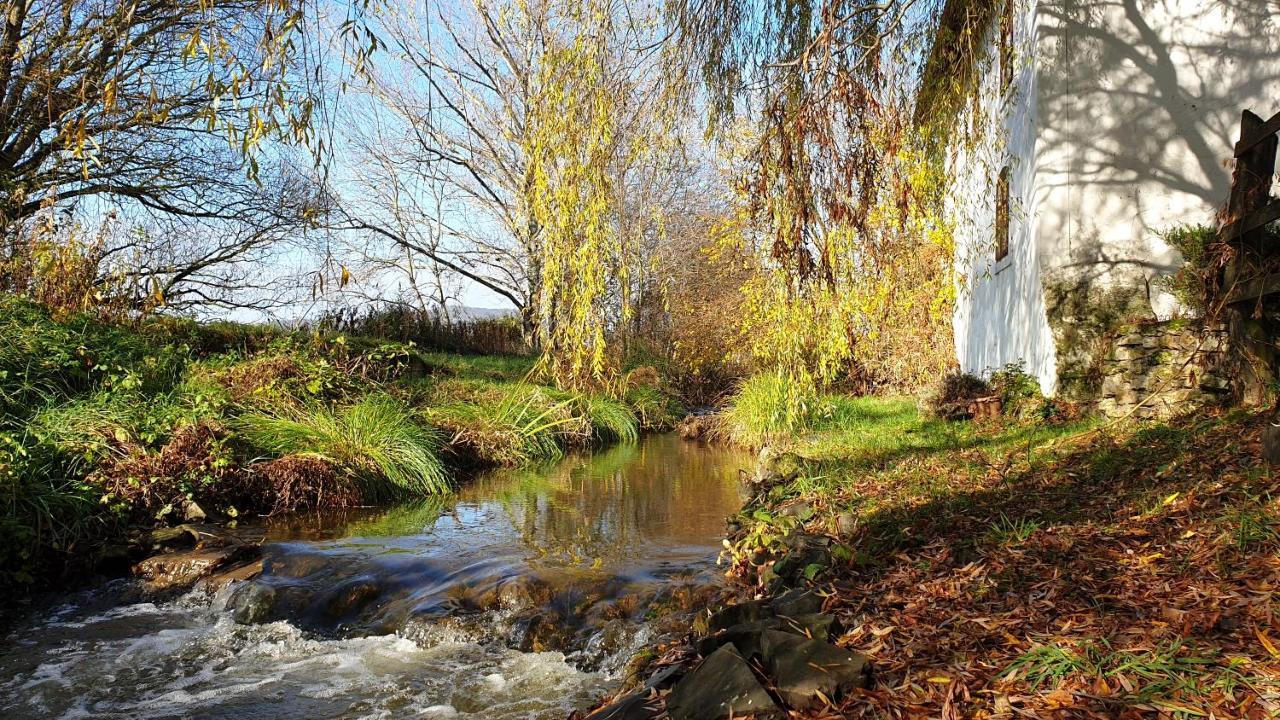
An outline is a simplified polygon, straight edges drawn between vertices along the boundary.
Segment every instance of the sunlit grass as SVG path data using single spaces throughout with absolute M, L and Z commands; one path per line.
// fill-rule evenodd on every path
M 250 444 L 279 456 L 298 454 L 320 457 L 348 473 L 357 481 L 366 500 L 386 499 L 408 495 L 428 495 L 447 491 L 450 486 L 438 454 L 439 439 L 433 431 L 415 422 L 411 411 L 401 403 L 385 395 L 372 394 L 351 405 L 341 407 L 293 408 L 274 411 L 249 413 L 236 420 L 236 427 Z

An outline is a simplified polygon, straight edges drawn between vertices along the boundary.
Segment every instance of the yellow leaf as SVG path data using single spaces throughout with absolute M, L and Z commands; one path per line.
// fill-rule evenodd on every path
M 1276 658 L 1280 658 L 1280 652 L 1268 637 L 1265 631 L 1260 628 L 1255 628 L 1255 633 L 1260 642 L 1272 657 Z

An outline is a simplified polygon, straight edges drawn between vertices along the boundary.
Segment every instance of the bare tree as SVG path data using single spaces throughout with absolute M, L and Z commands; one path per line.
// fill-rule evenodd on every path
M 257 168 L 251 150 L 267 138 L 301 138 L 310 126 L 313 100 L 294 76 L 303 4 L 262 0 L 8 0 L 0 34 L 0 212 L 5 223 L 20 222 L 55 200 L 104 195 L 126 198 L 166 213 L 208 217 L 221 211 L 201 203 L 200 188 Z M 216 152 L 214 148 L 231 146 L 237 153 Z
M 412 268 L 415 257 L 444 272 L 480 286 L 505 299 L 522 315 L 527 337 L 535 336 L 542 282 L 540 231 L 530 209 L 534 185 L 527 150 L 536 137 L 531 104 L 542 80 L 545 55 L 567 16 L 563 0 L 473 0 L 465 7 L 437 5 L 422 11 L 405 5 L 383 15 L 381 30 L 388 42 L 388 57 L 369 69 L 357 121 L 349 123 L 348 142 L 362 161 L 348 184 L 360 190 L 345 193 L 343 227 L 363 231 L 410 255 L 400 255 Z M 679 166 L 679 143 L 673 142 L 661 152 L 637 153 L 633 147 L 656 128 L 661 67 L 652 40 L 659 27 L 643 20 L 654 8 L 620 0 L 612 8 L 621 18 L 604 74 L 620 100 L 615 111 L 624 121 L 616 139 L 616 172 L 625 191 L 616 198 L 615 217 L 636 240 L 662 225 L 648 203 Z

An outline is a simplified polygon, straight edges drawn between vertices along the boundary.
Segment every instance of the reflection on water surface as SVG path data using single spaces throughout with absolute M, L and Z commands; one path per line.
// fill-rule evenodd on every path
M 387 509 L 277 519 L 267 526 L 264 575 L 209 597 L 196 592 L 169 603 L 102 604 L 111 588 L 69 602 L 12 634 L 0 655 L 0 708 L 9 718 L 80 717 L 145 718 L 211 717 L 294 718 L 466 717 L 479 719 L 560 718 L 606 690 L 628 656 L 650 638 L 646 609 L 697 596 L 697 588 L 712 580 L 725 517 L 739 506 L 736 474 L 747 463 L 740 453 L 683 443 L 673 436 L 660 436 L 533 470 L 495 472 L 479 477 L 454 496 Z

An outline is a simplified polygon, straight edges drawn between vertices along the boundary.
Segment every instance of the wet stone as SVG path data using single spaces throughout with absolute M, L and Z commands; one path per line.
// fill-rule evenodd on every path
M 866 657 L 822 641 L 771 630 L 765 632 L 762 639 L 764 665 L 778 694 L 791 708 L 803 711 L 817 706 L 823 702 L 820 696 L 835 699 L 856 688 L 867 688 L 870 684 L 870 666 Z
M 215 592 L 233 583 L 242 582 L 254 579 L 262 573 L 264 561 L 260 558 L 255 561 L 222 569 L 198 582 L 198 587 L 210 592 Z
M 667 699 L 667 710 L 672 720 L 723 720 L 751 715 L 761 718 L 779 717 L 781 713 L 776 704 L 740 655 L 730 646 L 726 645 L 712 653 L 706 660 L 677 683 Z
M 262 583 L 250 582 L 241 585 L 234 591 L 227 603 L 227 609 L 231 611 L 232 617 L 235 622 L 241 624 L 256 624 L 269 621 L 273 616 L 275 611 L 276 597 L 275 589 Z
M 260 553 L 260 547 L 251 545 L 231 545 L 222 547 L 203 548 L 165 553 L 141 561 L 133 569 L 134 575 L 147 581 L 150 591 L 161 592 L 181 590 L 227 566 L 254 558 Z
M 382 589 L 377 583 L 370 579 L 359 579 L 347 583 L 330 596 L 326 605 L 326 612 L 330 618 L 339 619 L 348 618 L 358 613 L 382 594 Z

